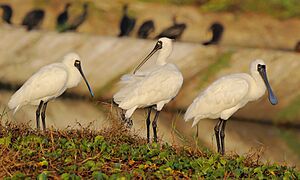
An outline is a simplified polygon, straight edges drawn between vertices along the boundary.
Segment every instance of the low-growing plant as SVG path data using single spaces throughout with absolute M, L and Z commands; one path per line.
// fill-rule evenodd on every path
M 187 146 L 177 147 L 172 146 L 167 143 L 159 143 L 147 144 L 145 140 L 133 133 L 133 134 L 121 125 L 116 125 L 98 132 L 87 129 L 58 131 L 50 130 L 44 133 L 39 133 L 25 126 L 15 126 L 11 125 L 7 127 L 1 127 L 0 138 L 0 150 L 2 153 L 0 157 L 0 177 L 7 179 L 46 179 L 50 178 L 63 179 L 80 179 L 84 178 L 105 179 L 130 179 L 134 178 L 157 179 L 175 178 L 194 179 L 204 178 L 211 179 L 230 178 L 235 179 L 244 178 L 267 179 L 271 178 L 288 179 L 300 179 L 300 172 L 294 168 L 275 164 L 263 164 L 259 163 L 257 158 L 240 156 L 236 155 L 223 157 L 208 150 L 202 152 Z

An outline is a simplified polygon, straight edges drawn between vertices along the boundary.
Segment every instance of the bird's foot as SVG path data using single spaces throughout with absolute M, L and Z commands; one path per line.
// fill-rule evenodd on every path
M 127 118 L 125 117 L 125 113 L 122 111 L 120 114 L 120 118 L 123 125 L 125 125 L 125 127 L 130 129 L 131 127 L 132 129 L 133 123 L 133 122 L 131 118 Z
M 133 122 L 131 118 L 126 118 L 122 121 L 124 121 L 124 125 L 128 128 L 131 129 L 133 125 Z

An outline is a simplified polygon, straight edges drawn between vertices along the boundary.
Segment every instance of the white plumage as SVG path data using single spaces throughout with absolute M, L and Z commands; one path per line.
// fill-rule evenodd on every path
M 122 77 L 120 82 L 123 86 L 113 97 L 114 101 L 118 104 L 121 109 L 126 110 L 125 117 L 130 118 L 136 109 L 139 108 L 150 107 L 146 123 L 147 125 L 147 139 L 149 143 L 149 130 L 151 110 L 151 106 L 156 106 L 156 114 L 152 124 L 154 133 L 154 141 L 157 141 L 156 124 L 159 112 L 161 111 L 164 105 L 172 100 L 178 93 L 183 83 L 183 77 L 181 73 L 175 64 L 170 63 L 166 63 L 166 59 L 168 58 L 172 51 L 172 40 L 167 38 L 160 38 L 152 52 L 144 59 L 136 69 L 133 74 L 127 74 Z M 135 72 L 158 50 L 159 50 L 157 61 L 155 66 L 144 71 Z
M 233 74 L 222 77 L 214 82 L 206 89 L 198 95 L 198 96 L 188 108 L 186 112 L 184 117 L 185 121 L 194 120 L 192 126 L 194 126 L 198 123 L 200 119 L 208 118 L 213 119 L 220 118 L 221 122 L 219 122 L 215 128 L 216 132 L 216 139 L 220 130 L 221 132 L 220 126 L 224 126 L 222 129 L 225 129 L 225 124 L 223 121 L 231 117 L 236 111 L 244 106 L 250 101 L 254 101 L 258 99 L 264 95 L 267 88 L 268 90 L 270 103 L 274 105 L 277 104 L 277 99 L 273 93 L 268 81 L 266 73 L 266 66 L 263 60 L 256 60 L 251 63 L 250 68 L 250 74 L 245 73 Z M 220 150 L 218 144 L 218 151 Z
M 153 105 L 157 105 L 157 111 L 161 111 L 164 105 L 174 98 L 177 94 L 181 87 L 183 82 L 183 78 L 181 73 L 175 64 L 167 63 L 166 64 L 165 59 L 171 54 L 172 45 L 171 40 L 167 38 L 162 38 L 158 40 L 163 44 L 158 56 L 156 64 L 153 68 L 133 74 L 127 74 L 122 77 L 120 82 L 123 86 L 114 96 L 114 101 L 118 104 L 121 109 L 127 110 L 125 114 L 126 118 L 130 118 L 135 110 L 138 108 L 148 107 Z
M 30 77 L 22 86 L 18 91 L 14 93 L 8 103 L 8 107 L 14 110 L 14 113 L 20 108 L 25 105 L 29 104 L 34 105 L 39 105 L 41 101 L 45 103 L 61 95 L 67 88 L 71 88 L 76 86 L 80 83 L 81 79 L 81 74 L 86 81 L 80 65 L 80 57 L 75 53 L 70 53 L 63 57 L 63 61 L 60 63 L 55 63 L 47 65 L 43 67 L 37 72 Z M 86 80 L 89 90 L 90 88 Z M 92 95 L 93 96 L 92 92 L 90 91 Z

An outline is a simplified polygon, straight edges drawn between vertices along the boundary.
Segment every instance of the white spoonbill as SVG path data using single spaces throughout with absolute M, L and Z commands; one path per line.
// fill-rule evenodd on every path
M 269 100 L 272 105 L 276 105 L 278 101 L 272 90 L 267 78 L 266 70 L 266 66 L 263 60 L 258 59 L 252 62 L 250 66 L 250 75 L 245 73 L 241 73 L 228 75 L 220 78 L 213 83 L 205 90 L 198 95 L 198 96 L 188 108 L 186 112 L 184 117 L 185 121 L 190 121 L 188 120 L 194 119 L 192 127 L 198 123 L 200 119 L 208 118 L 213 119 L 220 118 L 214 129 L 216 138 L 218 152 L 223 155 L 225 151 L 224 141 L 225 133 L 224 131 L 227 120 L 239 109 L 246 105 L 248 102 L 256 100 L 263 96 L 267 88 L 268 91 L 268 96 Z
M 156 113 L 154 119 L 152 123 L 153 131 L 154 135 L 153 136 L 154 141 L 157 142 L 157 131 L 156 129 L 158 116 L 164 105 L 170 101 L 176 96 L 180 89 L 183 83 L 183 77 L 176 65 L 171 63 L 167 63 L 166 60 L 170 55 L 172 51 L 172 40 L 167 38 L 160 38 L 157 42 L 154 48 L 146 58 L 138 65 L 133 74 L 126 74 L 121 78 L 121 82 L 124 86 L 115 94 L 113 98 L 115 103 L 117 103 L 121 109 L 126 110 L 125 117 L 129 119 L 137 108 L 142 108 L 149 107 L 148 115 L 146 120 L 147 130 L 147 141 L 150 142 L 150 124 L 151 108 L 156 106 Z M 159 51 L 158 57 L 155 66 L 144 71 L 136 72 L 156 51 Z
M 45 117 L 45 113 L 48 101 L 54 99 L 62 94 L 67 88 L 71 88 L 76 86 L 81 82 L 81 75 L 85 81 L 88 88 L 92 97 L 94 96 L 89 84 L 85 77 L 81 67 L 80 57 L 75 53 L 70 53 L 65 55 L 61 63 L 55 63 L 42 67 L 39 71 L 34 74 L 23 84 L 21 88 L 16 91 L 12 96 L 8 103 L 8 107 L 11 109 L 14 109 L 14 113 L 20 108 L 25 105 L 29 104 L 34 105 L 38 105 L 36 113 L 36 119 L 37 129 L 40 130 L 40 123 L 39 119 L 41 110 L 42 109 L 41 117 L 43 125 L 43 129 L 46 130 Z

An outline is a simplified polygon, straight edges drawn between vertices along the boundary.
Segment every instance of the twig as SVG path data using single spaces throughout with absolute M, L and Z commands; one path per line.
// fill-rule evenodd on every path
M 99 152 L 96 156 L 92 157 L 86 159 L 81 162 L 77 163 L 78 165 L 81 164 L 82 164 L 90 160 L 93 160 L 97 158 L 102 154 L 100 153 Z
M 1 164 L 2 167 L 7 174 L 11 177 L 12 177 L 12 174 L 10 173 L 9 172 L 5 167 Z

